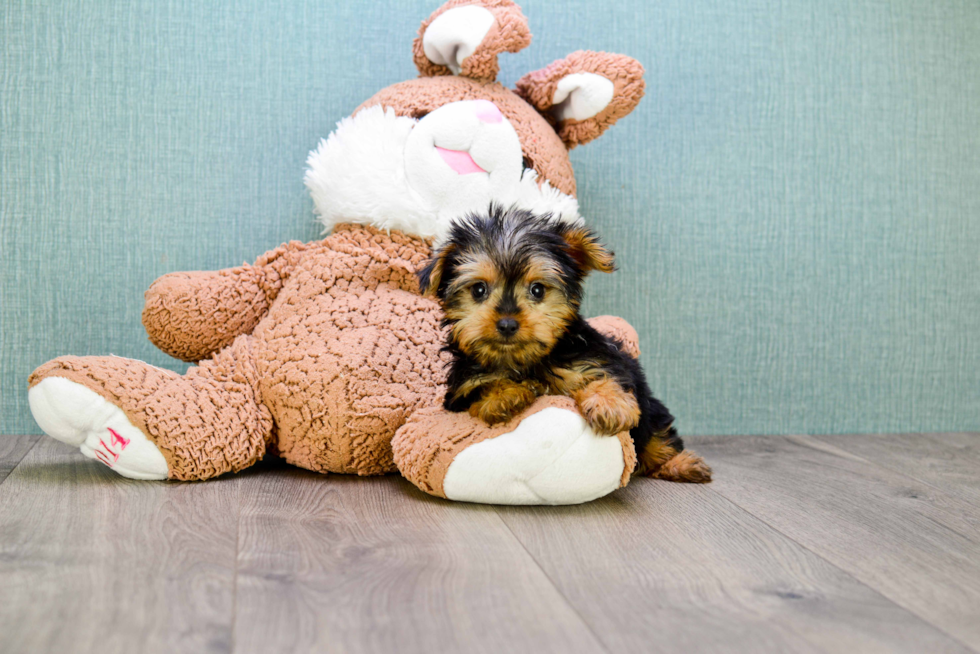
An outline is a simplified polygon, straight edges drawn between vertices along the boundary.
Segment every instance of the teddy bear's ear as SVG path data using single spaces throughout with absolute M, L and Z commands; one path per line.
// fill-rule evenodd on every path
M 517 82 L 517 93 L 532 105 L 555 125 L 559 135 L 568 148 L 594 140 L 619 119 L 632 111 L 644 95 L 643 66 L 628 56 L 602 52 L 578 51 L 539 70 L 527 74 Z
M 503 52 L 517 52 L 531 44 L 531 35 L 526 19 L 517 5 L 510 0 L 450 0 L 432 14 L 421 26 L 418 37 L 414 41 L 414 60 L 422 76 L 459 75 L 482 81 L 493 81 L 499 70 L 497 56 Z

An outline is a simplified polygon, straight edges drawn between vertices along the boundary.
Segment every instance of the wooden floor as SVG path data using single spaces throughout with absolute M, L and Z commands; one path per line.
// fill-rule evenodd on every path
M 324 477 L 274 463 L 206 483 L 130 482 L 46 437 L 0 437 L 0 652 L 494 652 L 913 652 L 980 651 L 980 434 L 874 436 L 689 438 L 689 443 L 713 464 L 717 480 L 709 486 L 688 486 L 643 479 L 599 501 L 577 507 L 521 508 L 455 504 L 426 496 L 399 478 Z

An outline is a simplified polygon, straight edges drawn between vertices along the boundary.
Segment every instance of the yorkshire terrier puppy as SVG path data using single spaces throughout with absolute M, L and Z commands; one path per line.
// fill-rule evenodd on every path
M 665 406 L 652 396 L 639 362 L 624 352 L 619 342 L 595 330 L 579 313 L 585 276 L 591 271 L 613 272 L 615 259 L 590 229 L 520 210 L 491 206 L 488 214 L 454 222 L 447 240 L 418 274 L 422 291 L 439 299 L 444 312 L 444 325 L 450 328 L 445 348 L 451 355 L 444 406 L 449 411 L 466 411 L 490 424 L 506 421 L 528 407 L 539 395 L 558 394 L 572 397 L 595 434 L 610 435 L 629 430 L 638 456 L 637 473 L 674 481 L 705 483 L 711 480 L 711 470 L 700 457 L 686 450 L 672 423 L 674 419 Z

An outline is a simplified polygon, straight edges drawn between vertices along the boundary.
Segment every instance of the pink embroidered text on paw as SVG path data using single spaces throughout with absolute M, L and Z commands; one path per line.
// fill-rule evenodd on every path
M 112 428 L 108 428 L 111 438 L 111 442 L 112 446 L 106 444 L 104 439 L 99 439 L 99 446 L 94 450 L 97 457 L 109 467 L 113 467 L 113 465 L 118 459 L 123 450 L 130 444 L 130 439 L 124 437 Z

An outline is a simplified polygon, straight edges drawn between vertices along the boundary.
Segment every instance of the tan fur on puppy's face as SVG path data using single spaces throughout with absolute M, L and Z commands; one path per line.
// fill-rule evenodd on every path
M 461 350 L 488 367 L 524 366 L 541 358 L 549 352 L 577 311 L 565 295 L 556 269 L 550 260 L 542 255 L 533 255 L 521 265 L 505 268 L 482 252 L 466 254 L 456 268 L 456 275 L 447 287 L 446 318 L 453 322 L 452 333 Z M 518 322 L 518 331 L 509 338 L 501 335 L 496 325 L 503 318 L 512 318 Z M 541 297 L 535 296 L 535 290 L 541 290 Z

